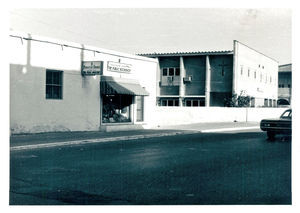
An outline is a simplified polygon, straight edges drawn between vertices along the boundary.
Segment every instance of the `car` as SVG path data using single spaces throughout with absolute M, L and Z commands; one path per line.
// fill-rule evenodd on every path
M 292 131 L 292 109 L 287 109 L 289 110 L 285 110 L 280 117 L 281 118 L 275 119 L 265 119 L 261 120 L 260 125 L 260 129 L 267 132 L 268 139 L 270 140 L 274 140 L 276 135 L 278 134 L 282 134 L 291 135 Z

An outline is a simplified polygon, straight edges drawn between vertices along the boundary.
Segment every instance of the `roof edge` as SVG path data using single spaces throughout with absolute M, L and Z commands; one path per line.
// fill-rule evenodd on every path
M 207 55 L 221 55 L 219 54 L 225 55 L 229 55 L 234 54 L 234 51 L 232 50 L 226 50 L 222 51 L 212 51 L 194 52 L 182 52 L 164 53 L 146 53 L 136 54 L 138 55 L 148 57 L 158 57 L 177 56 L 190 56 Z
M 261 52 L 243 43 L 237 40 L 235 40 L 233 41 L 241 44 L 254 51 L 272 60 L 278 63 L 279 65 L 279 61 Z

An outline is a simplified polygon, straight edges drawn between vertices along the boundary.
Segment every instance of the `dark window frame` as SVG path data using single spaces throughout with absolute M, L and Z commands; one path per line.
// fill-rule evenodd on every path
M 187 98 L 189 99 L 185 99 L 185 106 L 188 107 L 204 107 L 205 105 L 205 98 Z
M 45 94 L 45 98 L 51 100 L 62 100 L 63 98 L 63 71 L 59 70 L 46 69 L 46 77 Z
M 173 68 L 169 68 L 169 71 L 168 76 L 174 76 L 175 74 L 175 69 Z
M 170 107 L 179 107 L 179 98 L 165 98 L 161 99 L 161 106 Z
M 162 72 L 163 76 L 168 76 L 168 68 L 164 68 L 162 69 L 163 73 Z
M 180 67 L 163 67 L 162 70 L 162 76 L 180 76 Z M 171 70 L 171 75 L 170 73 Z
M 176 68 L 175 69 L 175 76 L 180 76 L 180 68 L 178 67 Z
M 109 125 L 110 124 L 131 123 L 133 123 L 132 108 L 133 100 L 133 96 L 131 95 L 124 95 L 120 94 L 112 95 L 108 95 L 102 94 L 101 97 L 102 106 L 101 119 L 101 124 Z

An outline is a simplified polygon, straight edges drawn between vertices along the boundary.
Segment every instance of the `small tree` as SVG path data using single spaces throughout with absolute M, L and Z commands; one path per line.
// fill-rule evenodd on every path
M 227 98 L 224 99 L 224 106 L 229 107 L 249 107 L 250 103 L 250 98 L 251 100 L 250 96 L 247 95 L 246 96 L 244 91 L 241 91 L 240 95 L 238 97 L 238 95 L 234 93 L 231 97 Z

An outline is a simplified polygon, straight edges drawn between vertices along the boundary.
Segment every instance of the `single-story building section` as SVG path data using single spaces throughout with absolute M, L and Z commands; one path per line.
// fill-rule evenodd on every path
M 9 39 L 10 53 L 10 126 L 11 134 L 62 131 L 102 131 L 125 130 L 145 127 L 155 106 L 156 100 L 156 80 L 157 60 L 139 56 L 68 42 L 12 31 Z

